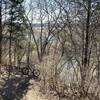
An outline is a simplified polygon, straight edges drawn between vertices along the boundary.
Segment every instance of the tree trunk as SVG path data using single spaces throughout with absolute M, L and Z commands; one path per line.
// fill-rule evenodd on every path
M 0 65 L 2 62 L 2 0 L 0 0 Z
M 90 36 L 89 31 L 90 25 L 91 11 L 91 0 L 88 0 L 87 2 L 88 10 L 87 8 L 87 13 L 86 26 L 86 32 L 85 43 L 84 56 L 84 62 L 82 67 L 82 71 L 81 76 L 82 74 L 81 79 L 81 86 L 84 88 L 85 83 L 86 79 L 85 81 L 86 77 L 86 73 L 88 69 L 89 65 L 88 67 L 88 53 L 89 49 L 88 51 L 89 47 L 89 37 L 90 39 L 89 34 Z
M 13 15 L 12 11 L 13 7 L 11 5 L 11 13 L 10 26 L 9 39 L 9 76 L 10 76 L 12 68 L 12 23 Z

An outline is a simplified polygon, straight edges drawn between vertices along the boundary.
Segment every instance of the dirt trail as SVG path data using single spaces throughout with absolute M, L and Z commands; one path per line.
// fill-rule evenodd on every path
M 29 88 L 26 94 L 22 100 L 47 100 L 45 96 L 41 95 L 41 93 L 39 91 L 39 87 L 38 83 L 34 81 L 32 85 L 30 86 L 29 87 Z

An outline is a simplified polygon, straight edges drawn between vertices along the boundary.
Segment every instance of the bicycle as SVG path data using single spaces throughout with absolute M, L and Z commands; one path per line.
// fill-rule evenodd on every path
M 28 75 L 30 77 L 34 77 L 32 78 L 36 79 L 40 76 L 40 72 L 39 69 L 37 69 L 35 65 L 28 65 L 25 67 L 21 68 L 21 71 L 23 75 Z

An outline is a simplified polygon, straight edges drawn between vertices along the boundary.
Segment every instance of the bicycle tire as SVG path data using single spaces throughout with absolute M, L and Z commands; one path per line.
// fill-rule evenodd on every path
M 40 75 L 40 71 L 38 69 L 34 69 L 33 72 L 34 76 L 38 77 Z
M 29 68 L 22 68 L 21 72 L 22 72 L 23 75 L 28 75 L 29 73 Z

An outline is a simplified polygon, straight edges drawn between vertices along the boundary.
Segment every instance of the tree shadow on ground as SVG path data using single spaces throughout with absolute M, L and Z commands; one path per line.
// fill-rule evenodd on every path
M 4 85 L 3 83 L 0 87 L 0 95 L 3 100 L 21 100 L 26 93 L 27 93 L 28 89 L 28 86 L 31 84 L 29 82 L 30 78 L 26 77 L 12 77 L 9 79 L 5 79 L 5 78 L 1 80 L 4 81 Z

